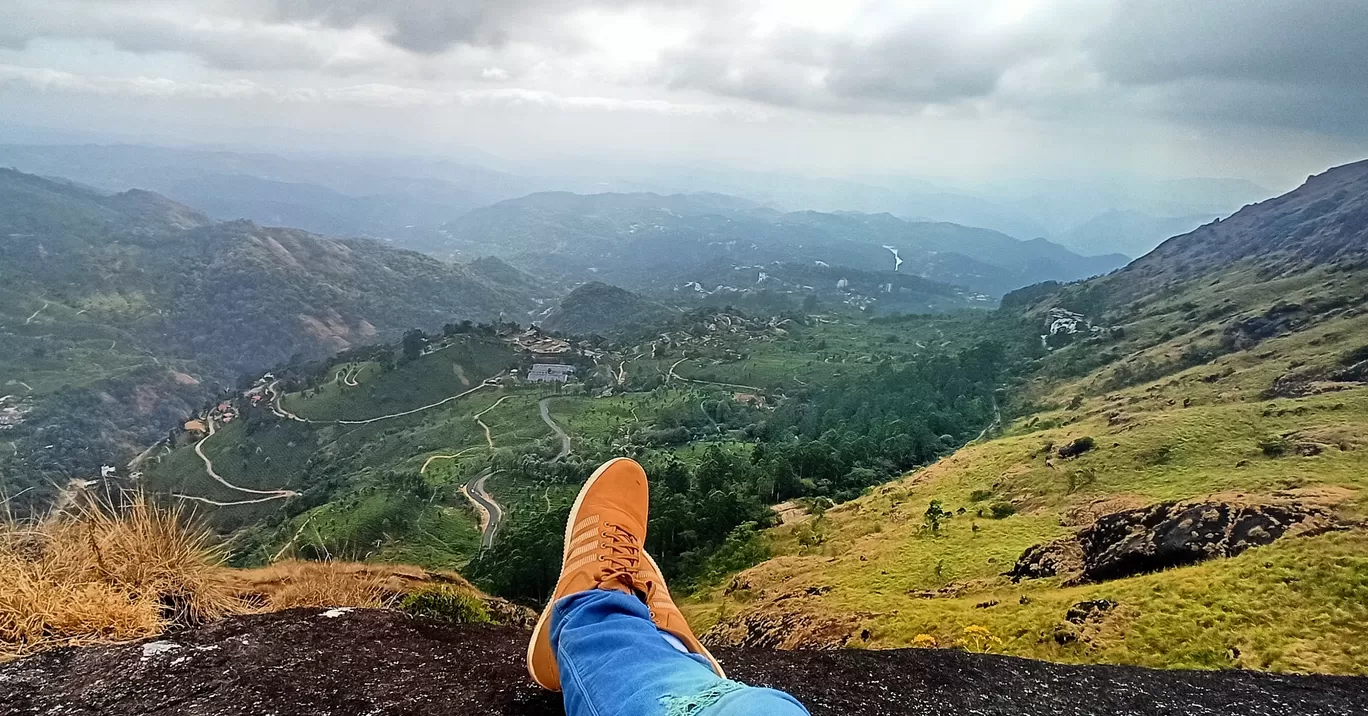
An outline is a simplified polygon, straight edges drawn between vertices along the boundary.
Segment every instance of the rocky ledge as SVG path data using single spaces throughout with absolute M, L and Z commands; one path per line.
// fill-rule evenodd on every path
M 563 714 L 558 696 L 537 690 L 526 678 L 522 659 L 528 632 L 514 627 L 478 625 L 447 626 L 379 610 L 293 610 L 232 619 L 134 644 L 61 649 L 0 666 L 0 714 L 236 716 L 256 715 L 469 715 L 542 716 Z M 890 650 L 774 651 L 754 649 L 722 649 L 717 654 L 735 679 L 788 690 L 807 704 L 814 716 L 1016 714 L 1136 716 L 1158 714 L 1255 716 L 1300 714 L 1334 716 L 1368 713 L 1368 678 L 1276 675 L 1236 671 L 1213 672 L 1161 671 L 1119 666 L 1073 666 L 950 650 Z
M 1006 575 L 1016 580 L 1060 576 L 1066 577 L 1066 583 L 1103 581 L 1197 563 L 1208 559 L 1235 556 L 1252 547 L 1265 545 L 1286 536 L 1311 535 L 1351 527 L 1326 509 L 1288 500 L 1262 503 L 1200 502 L 1170 502 L 1104 515 L 1072 536 L 1028 548 Z

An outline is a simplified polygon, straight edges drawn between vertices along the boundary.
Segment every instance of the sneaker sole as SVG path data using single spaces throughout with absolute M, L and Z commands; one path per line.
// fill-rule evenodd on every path
M 578 513 L 585 497 L 597 480 L 613 465 L 628 458 L 616 458 L 603 464 L 591 475 L 582 488 L 573 504 L 567 519 L 563 545 L 562 569 L 558 577 L 563 576 L 569 544 L 573 536 L 573 527 L 578 521 Z M 527 660 L 529 674 L 537 684 L 549 690 L 560 691 L 559 687 L 553 688 L 541 683 L 531 669 L 534 650 L 544 631 L 550 628 L 550 620 L 555 594 L 552 599 L 543 610 L 537 622 L 527 648 Z

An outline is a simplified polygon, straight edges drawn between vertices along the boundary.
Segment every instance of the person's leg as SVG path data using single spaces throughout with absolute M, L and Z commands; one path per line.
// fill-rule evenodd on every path
M 616 590 L 596 589 L 565 596 L 554 604 L 550 639 L 556 655 L 567 716 L 806 716 L 807 712 L 793 697 L 776 690 L 750 687 L 719 677 L 704 657 L 683 652 L 667 640 L 653 622 L 647 606 L 635 595 Z

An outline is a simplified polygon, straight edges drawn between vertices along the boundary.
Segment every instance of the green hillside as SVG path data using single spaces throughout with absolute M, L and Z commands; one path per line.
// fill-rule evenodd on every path
M 688 607 L 697 626 L 710 626 L 713 642 L 887 647 L 961 644 L 1019 655 L 1074 662 L 1120 662 L 1151 666 L 1368 673 L 1368 563 L 1363 520 L 1368 511 L 1368 363 L 1368 279 L 1363 224 L 1368 164 L 1333 169 L 1292 193 L 1170 241 L 1117 274 L 1076 284 L 1035 287 L 1004 299 L 1005 312 L 1029 323 L 1047 348 L 1023 382 L 1006 390 L 1010 416 L 999 432 L 848 504 L 805 516 L 767 535 L 774 559 L 720 581 Z M 1121 525 L 1123 537 L 1108 537 L 1103 525 Z M 1112 572 L 1088 571 L 1107 558 Z M 1225 543 L 1222 529 L 1246 535 Z M 1189 514 L 1166 523 L 1154 515 Z
M 59 483 L 98 476 L 101 464 L 119 467 L 180 423 L 210 396 L 234 384 L 239 375 L 289 361 L 316 359 L 353 346 L 394 340 L 410 326 L 435 328 L 452 321 L 522 315 L 533 304 L 520 289 L 493 285 L 455 266 L 365 240 L 335 241 L 297 230 L 259 227 L 248 222 L 213 223 L 192 209 L 143 190 L 107 195 L 75 185 L 0 169 L 0 409 L 10 450 L 0 451 L 4 493 L 27 495 L 19 504 L 42 504 Z

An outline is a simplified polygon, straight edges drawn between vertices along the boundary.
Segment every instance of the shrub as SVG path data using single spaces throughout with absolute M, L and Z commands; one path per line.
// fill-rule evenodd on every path
M 1017 508 L 1012 503 L 1004 501 L 1000 501 L 992 503 L 989 508 L 990 514 L 993 519 L 1003 519 L 1017 513 Z
M 992 490 L 988 489 L 976 489 L 971 492 L 969 498 L 971 502 L 981 502 L 990 499 L 994 494 Z
M 1095 447 L 1095 439 L 1090 436 L 1085 436 L 1074 440 L 1070 444 L 1060 447 L 1057 453 L 1063 458 L 1072 458 L 1082 454 L 1091 450 Z
M 1280 436 L 1268 436 L 1259 440 L 1258 446 L 1265 456 L 1272 458 L 1280 457 L 1289 453 L 1293 447 L 1293 443 L 1288 438 Z
M 951 517 L 951 513 L 944 510 L 940 502 L 936 500 L 932 500 L 924 514 L 924 525 L 934 533 L 939 531 L 942 520 Z
M 1341 358 L 1340 363 L 1346 366 L 1351 366 L 1364 361 L 1368 359 L 1368 344 L 1345 353 Z
M 400 603 L 400 610 L 410 615 L 450 624 L 492 623 L 492 619 L 488 609 L 480 598 L 468 590 L 446 585 L 423 587 L 407 595 Z

